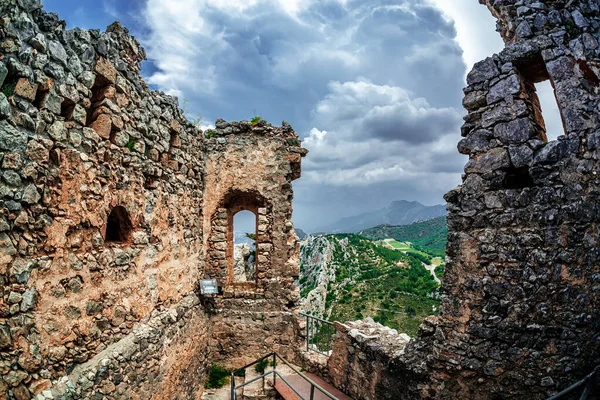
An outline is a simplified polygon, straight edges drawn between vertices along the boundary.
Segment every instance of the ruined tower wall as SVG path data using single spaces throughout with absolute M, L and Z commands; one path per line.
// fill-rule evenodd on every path
M 234 131 L 217 128 L 215 137 L 206 140 L 200 130 L 187 121 L 175 98 L 148 89 L 138 72 L 146 53 L 118 22 L 105 31 L 67 30 L 57 15 L 44 12 L 38 0 L 12 0 L 0 4 L 0 230 L 0 399 L 27 399 L 51 388 L 59 398 L 88 398 L 102 394 L 111 398 L 199 398 L 209 362 L 244 349 L 239 344 L 250 347 L 250 356 L 262 355 L 280 344 L 292 344 L 297 333 L 293 311 L 298 294 L 292 283 L 297 274 L 297 245 L 291 221 L 291 180 L 299 178 L 301 156 L 305 153 L 291 127 L 274 128 L 266 123 Z M 218 219 L 220 209 L 229 210 L 231 195 L 249 191 L 266 205 L 257 209 L 260 221 L 267 220 L 259 247 L 260 275 L 254 288 L 232 288 L 213 262 L 218 245 L 211 224 Z M 199 279 L 216 277 L 226 290 L 214 299 L 199 298 L 197 291 Z M 239 179 L 249 171 L 254 175 L 248 184 Z
M 229 123 L 217 120 L 216 136 L 206 141 L 206 178 L 204 196 L 204 215 L 206 258 L 206 276 L 217 280 L 223 292 L 214 305 L 217 312 L 214 322 L 215 357 L 230 365 L 237 365 L 251 361 L 271 351 L 277 351 L 291 360 L 298 345 L 298 326 L 294 312 L 300 297 L 295 282 L 299 274 L 298 256 L 299 246 L 291 221 L 293 195 L 291 181 L 300 176 L 300 159 L 306 153 L 290 126 L 284 123 L 282 128 L 275 128 L 261 122 L 253 126 L 249 123 Z M 251 210 L 256 216 L 256 279 L 244 282 L 236 282 L 233 273 L 233 216 L 240 210 Z
M 544 398 L 583 377 L 593 369 L 600 359 L 599 236 L 600 207 L 598 185 L 599 160 L 600 8 L 596 1 L 521 2 L 501 0 L 485 2 L 496 17 L 507 46 L 502 52 L 476 64 L 468 76 L 463 105 L 468 110 L 458 150 L 469 157 L 461 186 L 447 194 L 449 231 L 444 292 L 432 360 L 439 395 L 470 398 L 512 397 Z M 549 79 L 554 87 L 564 126 L 564 135 L 548 143 L 534 83 Z

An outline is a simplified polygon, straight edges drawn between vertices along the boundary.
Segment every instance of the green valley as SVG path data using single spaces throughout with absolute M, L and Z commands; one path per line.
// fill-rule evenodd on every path
M 354 234 L 338 234 L 322 236 L 309 237 L 301 243 L 301 269 L 300 286 L 304 311 L 332 320 L 345 321 L 372 317 L 378 322 L 413 336 L 416 334 L 419 325 L 426 316 L 437 314 L 439 307 L 439 284 L 432 273 L 433 269 L 441 265 L 441 259 L 421 249 L 414 248 L 411 243 L 397 241 L 393 239 L 373 241 Z

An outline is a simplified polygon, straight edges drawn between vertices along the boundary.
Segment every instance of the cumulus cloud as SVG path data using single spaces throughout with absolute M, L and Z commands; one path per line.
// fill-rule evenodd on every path
M 455 129 L 462 116 L 452 107 L 438 108 L 432 107 L 425 98 L 411 98 L 410 94 L 402 88 L 385 85 L 377 85 L 367 80 L 343 82 L 332 82 L 328 85 L 330 92 L 323 100 L 319 102 L 314 112 L 315 117 L 318 123 L 325 126 L 344 126 L 346 138 L 359 141 L 371 138 L 376 138 L 392 141 L 401 141 L 415 143 L 422 143 L 429 142 Z
M 220 117 L 227 119 L 247 119 L 255 113 L 274 123 L 285 120 L 292 124 L 311 152 L 303 163 L 303 176 L 295 185 L 295 218 L 300 227 L 310 227 L 323 218 L 335 218 L 399 199 L 417 200 L 430 204 L 442 202 L 442 194 L 460 181 L 460 171 L 465 161 L 456 152 L 462 112 L 460 104 L 466 69 L 453 21 L 432 4 L 417 0 L 178 0 L 172 1 L 148 0 L 143 15 L 147 29 L 141 37 L 153 66 L 146 77 L 152 85 L 187 100 L 187 108 L 204 116 L 207 125 Z

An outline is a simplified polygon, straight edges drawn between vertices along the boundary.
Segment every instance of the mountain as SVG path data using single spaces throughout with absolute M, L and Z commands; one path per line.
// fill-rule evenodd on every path
M 301 307 L 304 312 L 330 320 L 345 321 L 372 317 L 376 321 L 413 336 L 416 334 L 418 327 L 426 316 L 436 314 L 439 307 L 439 285 L 435 278 L 434 273 L 428 270 L 435 262 L 431 256 L 418 251 L 406 252 L 395 250 L 353 234 L 310 236 L 301 242 L 300 257 L 300 276 L 299 283 L 302 300 Z M 442 269 L 435 269 L 437 275 L 442 273 Z
M 396 226 L 390 225 L 382 225 L 360 231 L 359 235 L 371 240 L 382 240 L 391 238 L 401 242 L 410 242 L 415 248 L 436 256 L 444 257 L 448 233 L 447 226 L 446 217 L 445 216 L 407 225 Z
M 305 240 L 308 235 L 305 231 L 299 228 L 295 228 L 296 232 L 296 235 L 300 241 Z
M 377 210 L 341 219 L 336 222 L 317 230 L 329 233 L 355 233 L 365 229 L 380 225 L 405 225 L 446 215 L 446 209 L 444 205 L 427 206 L 415 201 L 398 200 L 393 202 L 387 207 Z

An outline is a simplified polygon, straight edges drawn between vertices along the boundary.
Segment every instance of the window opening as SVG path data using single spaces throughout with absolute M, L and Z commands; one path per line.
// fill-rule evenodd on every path
M 257 232 L 256 225 L 256 216 L 252 211 L 244 210 L 235 214 L 233 218 L 233 272 L 234 282 L 252 282 L 256 280 L 256 236 Z
M 563 122 L 555 95 L 554 89 L 549 79 L 544 81 L 535 84 L 535 87 L 539 101 L 540 111 L 543 116 L 544 125 L 546 136 L 548 141 L 556 140 L 559 136 L 564 134 Z
M 545 141 L 554 140 L 565 133 L 564 123 L 562 117 L 560 108 L 557 101 L 555 91 L 544 61 L 539 53 L 533 57 L 515 63 L 523 79 L 528 97 L 532 104 L 534 111 L 534 118 L 540 130 L 540 135 Z

